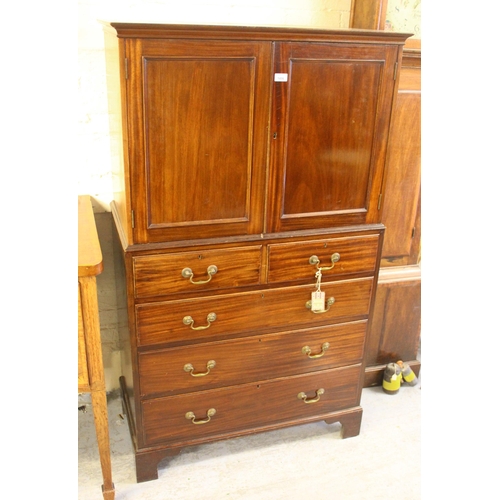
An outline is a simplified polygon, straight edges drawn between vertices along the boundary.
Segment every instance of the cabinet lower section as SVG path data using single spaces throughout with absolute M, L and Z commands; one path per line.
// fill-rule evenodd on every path
M 370 327 L 384 226 L 374 226 L 329 231 L 324 234 L 283 234 L 219 244 L 131 248 L 123 252 L 128 306 L 127 360 L 122 360 L 123 376 L 121 380 L 124 404 L 135 449 L 137 482 L 155 479 L 159 462 L 186 447 L 317 421 L 342 424 L 342 437 L 357 436 L 360 431 L 362 411 L 360 402 L 365 370 L 366 333 Z M 321 291 L 325 294 L 323 308 L 311 308 L 312 293 L 317 291 L 320 267 Z M 211 266 L 218 272 L 208 273 Z M 193 274 L 183 272 L 188 267 Z
M 165 458 L 177 455 L 182 448 L 232 438 L 323 420 L 329 424 L 338 422 L 342 425 L 341 436 L 345 438 L 357 436 L 360 432 L 362 413 L 359 403 L 360 365 L 316 373 L 190 394 L 156 399 L 143 402 L 142 407 L 145 448 L 135 448 L 137 483 L 157 479 L 159 462 Z M 134 436 L 134 422 L 125 386 L 126 382 L 122 376 L 124 409 L 128 417 L 132 435 Z
M 351 367 L 321 371 L 322 372 L 221 388 L 145 401 L 141 402 L 143 422 L 144 442 L 148 447 L 162 444 L 182 446 L 200 443 L 208 439 L 216 439 L 250 429 L 257 431 L 268 426 L 301 419 L 322 416 L 354 406 L 357 402 L 360 365 Z

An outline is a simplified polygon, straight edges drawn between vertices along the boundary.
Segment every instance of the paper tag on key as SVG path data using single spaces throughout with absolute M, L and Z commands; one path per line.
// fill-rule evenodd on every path
M 316 287 L 317 287 L 316 291 L 311 293 L 311 310 L 315 312 L 325 311 L 325 292 L 321 292 L 321 280 L 322 274 L 320 268 L 316 273 L 315 277 L 317 278 Z
M 325 292 L 317 291 L 311 293 L 311 310 L 317 312 L 324 311 L 325 309 Z

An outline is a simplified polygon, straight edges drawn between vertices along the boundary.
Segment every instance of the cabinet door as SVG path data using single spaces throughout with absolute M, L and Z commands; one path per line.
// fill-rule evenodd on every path
M 403 59 L 397 99 L 393 116 L 386 164 L 385 191 L 382 222 L 386 227 L 382 257 L 382 267 L 393 266 L 410 265 L 418 263 L 420 255 L 420 231 L 421 227 L 420 206 L 421 126 L 421 113 L 420 54 Z
M 380 222 L 380 204 L 387 139 L 395 87 L 395 79 L 400 50 L 396 45 L 374 46 L 360 44 L 296 43 L 276 44 L 273 91 L 272 154 L 268 223 L 268 227 L 276 231 Z
M 127 85 L 130 178 L 134 216 L 134 243 L 140 243 L 258 233 L 263 230 L 263 219 L 269 112 L 271 43 L 249 42 L 137 39 L 127 41 L 128 74 Z

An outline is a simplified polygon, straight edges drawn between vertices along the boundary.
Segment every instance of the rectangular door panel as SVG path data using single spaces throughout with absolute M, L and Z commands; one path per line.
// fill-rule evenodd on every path
M 251 146 L 250 142 L 253 108 L 253 84 L 255 68 L 255 60 L 248 58 L 235 59 L 199 58 L 180 59 L 176 58 L 144 58 L 145 97 L 145 128 L 155 132 L 147 135 L 146 152 L 146 166 L 148 174 L 148 227 L 166 227 L 235 219 L 241 221 L 249 219 L 249 191 L 251 168 Z
M 382 63 L 369 61 L 321 60 L 290 59 L 290 76 L 292 83 L 290 88 L 289 107 L 286 125 L 286 176 L 282 217 L 292 217 L 307 213 L 335 212 L 349 210 L 366 211 L 372 148 L 374 137 L 373 132 L 379 95 L 378 89 Z
M 263 224 L 264 190 L 267 155 L 270 79 L 268 68 L 270 63 L 270 43 L 209 42 L 202 44 L 185 41 L 136 40 L 129 42 L 131 65 L 129 84 L 133 94 L 142 97 L 129 103 L 129 124 L 135 144 L 131 151 L 132 188 L 136 202 L 134 209 L 134 237 L 137 243 L 158 242 L 170 239 L 191 239 L 261 232 Z
M 379 196 L 381 192 L 387 139 L 394 92 L 394 82 L 399 54 L 397 47 L 341 46 L 334 44 L 277 43 L 275 62 L 275 73 L 287 76 L 275 77 L 273 99 L 271 186 L 268 225 L 276 231 L 380 222 Z

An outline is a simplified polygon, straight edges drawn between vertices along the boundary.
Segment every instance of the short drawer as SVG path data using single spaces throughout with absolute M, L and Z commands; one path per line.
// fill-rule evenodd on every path
M 324 313 L 313 313 L 307 306 L 315 287 L 307 285 L 239 293 L 209 297 L 186 299 L 136 305 L 136 320 L 137 346 L 160 344 L 183 344 L 209 340 L 220 340 L 224 338 L 282 331 L 292 328 L 311 327 L 354 319 L 363 319 L 368 317 L 373 283 L 373 277 L 328 283 L 321 287 L 328 299 L 333 298 L 334 302 Z
M 358 388 L 361 376 L 361 364 L 347 367 L 329 370 L 303 375 L 229 387 L 144 401 L 141 403 L 142 409 L 144 440 L 146 446 L 161 444 L 195 444 L 214 437 L 230 436 L 246 429 L 263 430 L 270 426 L 285 422 L 298 423 L 302 420 L 314 418 L 320 419 L 334 412 L 359 405 L 359 393 Z
M 135 297 L 140 298 L 195 291 L 205 291 L 250 285 L 258 285 L 260 281 L 260 273 L 262 246 L 247 247 L 201 251 L 139 256 L 133 258 L 133 270 Z
M 313 283 L 318 266 L 323 268 L 322 273 L 323 279 L 355 273 L 365 272 L 370 273 L 375 272 L 376 266 L 380 235 L 370 235 L 299 242 L 274 244 L 269 245 L 268 258 L 268 283 L 289 282 L 310 279 Z
M 275 334 L 261 335 L 240 339 L 207 343 L 140 353 L 139 359 L 140 388 L 142 397 L 156 397 L 246 383 L 266 379 L 289 376 L 358 363 L 362 360 L 367 321 L 363 320 L 355 322 Z

